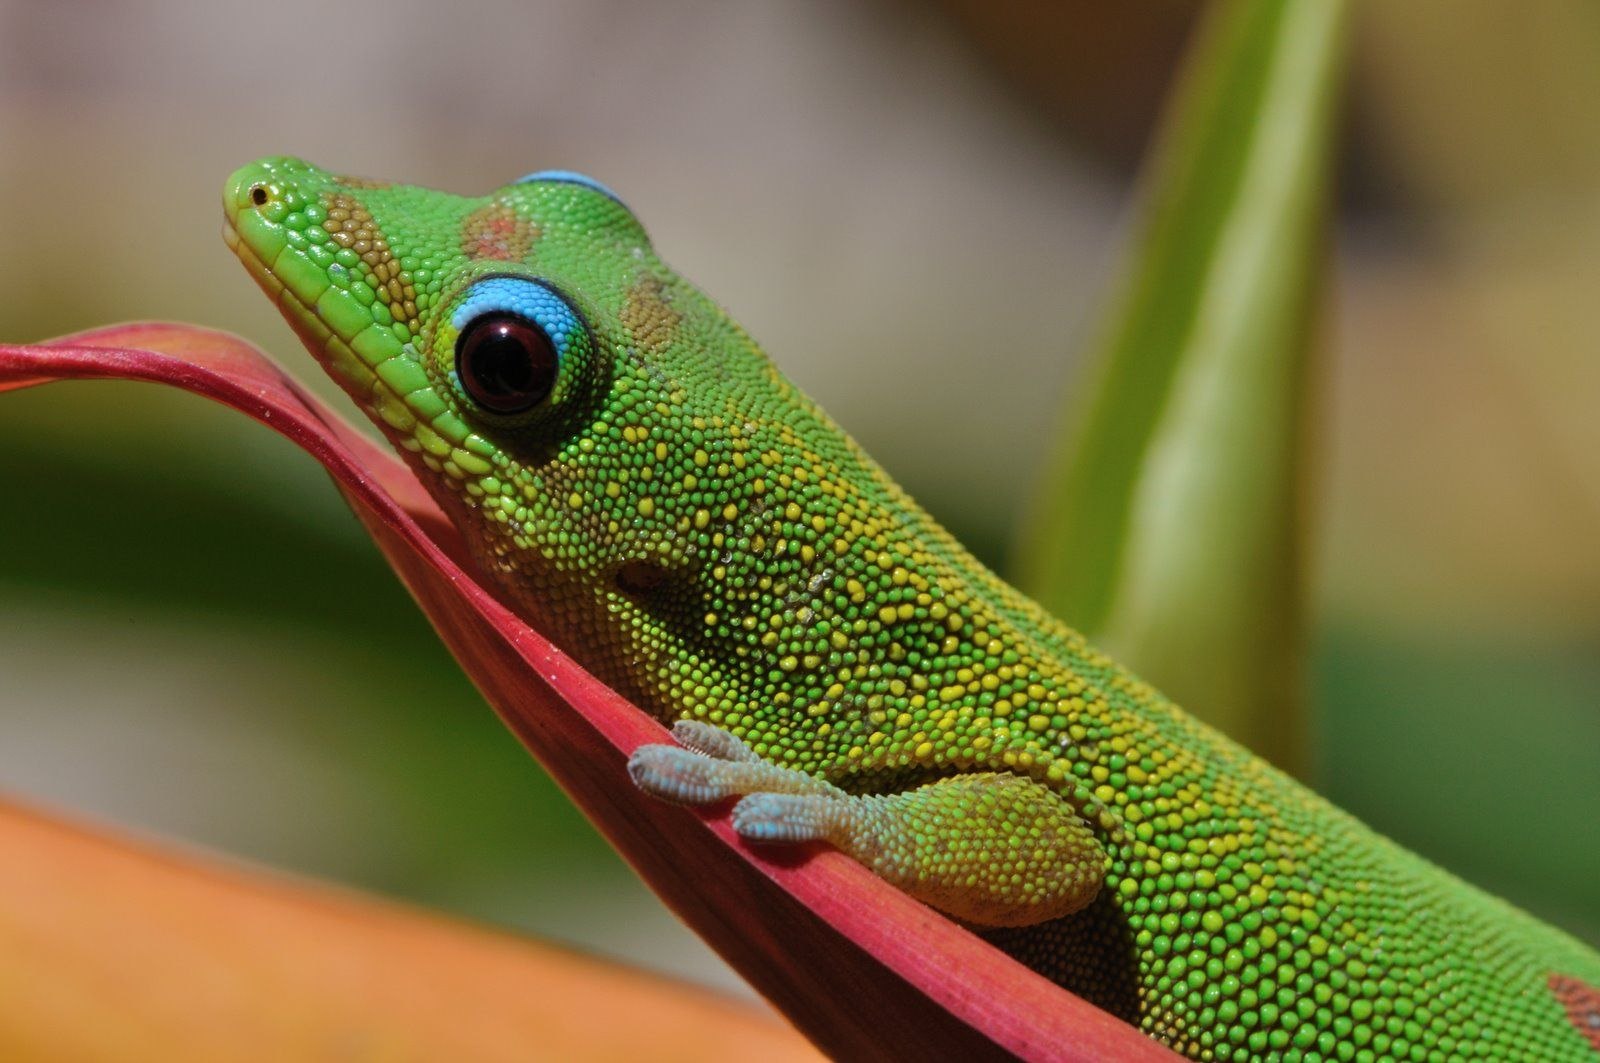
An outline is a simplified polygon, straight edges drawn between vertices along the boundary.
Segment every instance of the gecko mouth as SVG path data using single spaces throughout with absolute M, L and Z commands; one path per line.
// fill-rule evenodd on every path
M 225 215 L 222 231 L 224 243 L 240 262 L 255 282 L 274 303 L 295 330 L 325 365 L 327 345 L 335 336 L 329 326 L 278 277 L 241 235 L 231 216 Z
M 272 268 L 236 225 L 231 211 L 225 211 L 222 239 L 259 287 L 269 298 L 306 348 L 327 373 L 370 419 L 402 445 L 405 433 L 387 423 L 373 403 L 378 376 L 374 369 L 363 362 L 317 310 Z M 280 254 L 294 254 L 293 249 L 285 249 Z

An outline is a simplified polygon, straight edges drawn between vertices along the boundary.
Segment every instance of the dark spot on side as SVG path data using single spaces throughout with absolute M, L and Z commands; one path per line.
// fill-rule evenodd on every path
M 664 569 L 657 565 L 647 561 L 634 560 L 626 562 L 620 566 L 615 575 L 615 581 L 622 590 L 632 593 L 642 593 L 650 591 L 661 585 L 667 576 Z

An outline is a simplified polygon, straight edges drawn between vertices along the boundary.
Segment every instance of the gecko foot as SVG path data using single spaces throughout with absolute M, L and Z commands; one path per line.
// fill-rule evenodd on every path
M 936 779 L 912 790 L 878 795 L 852 795 L 825 781 L 760 759 L 744 742 L 727 732 L 697 721 L 679 721 L 672 734 L 685 748 L 655 744 L 640 747 L 629 760 L 630 775 L 643 791 L 672 802 L 698 805 L 744 794 L 732 813 L 733 827 L 752 842 L 786 844 L 818 840 L 834 845 L 910 895 L 968 922 L 993 926 L 1029 925 L 1074 912 L 1093 900 L 1103 880 L 1107 856 L 1087 824 L 1053 791 L 1024 777 L 992 772 L 962 774 Z

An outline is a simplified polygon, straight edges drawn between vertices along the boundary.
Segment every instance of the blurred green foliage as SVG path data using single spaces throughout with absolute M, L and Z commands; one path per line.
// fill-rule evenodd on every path
M 1217 4 L 1205 18 L 1144 175 L 1144 195 L 1127 268 L 1088 364 L 1093 378 L 1067 391 L 1077 421 L 1055 449 L 1020 529 L 1018 585 L 1197 715 L 1287 769 L 1305 769 L 1303 521 L 1305 486 L 1312 476 L 1305 420 L 1318 378 L 1307 369 L 1326 250 L 1325 228 L 1332 192 L 1329 162 L 1343 68 L 1344 8 L 1317 0 Z
M 1475 884 L 1507 897 L 1591 942 L 1600 943 L 1600 916 L 1594 883 L 1600 882 L 1600 847 L 1594 844 L 1600 813 L 1600 786 L 1595 785 L 1595 751 L 1600 748 L 1600 714 L 1594 696 L 1600 685 L 1600 656 L 1582 639 L 1491 638 L 1395 631 L 1345 623 L 1325 626 L 1314 656 L 1314 698 L 1325 709 L 1318 733 L 1319 789 L 1337 804 Z
M 362 821 L 330 808 L 325 822 L 287 823 L 279 839 L 258 839 L 248 856 L 354 882 L 418 902 L 561 934 L 561 914 L 521 910 L 513 894 L 568 887 L 567 876 L 579 873 L 597 893 L 630 887 L 630 877 L 621 863 L 482 702 L 317 465 L 297 448 L 221 407 L 147 385 L 74 382 L 4 395 L 0 434 L 6 495 L 14 504 L 3 528 L 0 611 L 59 601 L 83 615 L 83 631 L 123 618 L 134 624 L 172 624 L 192 639 L 197 661 L 230 645 L 205 636 L 209 627 L 255 640 L 264 658 L 313 673 L 316 685 L 291 694 L 224 683 L 189 715 L 209 714 L 258 735 L 263 721 L 246 717 L 270 712 L 265 734 L 315 751 L 359 779 L 376 816 L 404 826 L 373 842 L 361 834 Z M 185 734 L 155 736 L 178 751 L 162 759 L 193 770 L 192 801 L 270 805 L 274 794 L 230 791 L 225 778 L 253 757 L 283 757 L 279 749 L 185 749 Z M 96 654 L 93 644 L 59 647 L 63 664 Z M 68 717 L 85 709 L 65 703 L 52 711 Z M 299 803 L 289 801 L 284 815 L 304 815 Z M 126 678 L 130 691 L 141 683 L 136 670 Z M 226 830 L 226 808 L 212 820 Z M 298 845 L 299 831 L 318 840 Z M 149 815 L 135 800 L 131 815 Z

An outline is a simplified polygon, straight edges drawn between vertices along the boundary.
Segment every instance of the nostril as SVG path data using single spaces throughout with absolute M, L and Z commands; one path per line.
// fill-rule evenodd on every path
M 270 195 L 268 190 L 264 184 L 255 184 L 250 188 L 249 195 L 252 203 L 257 206 L 263 206 L 268 202 Z

